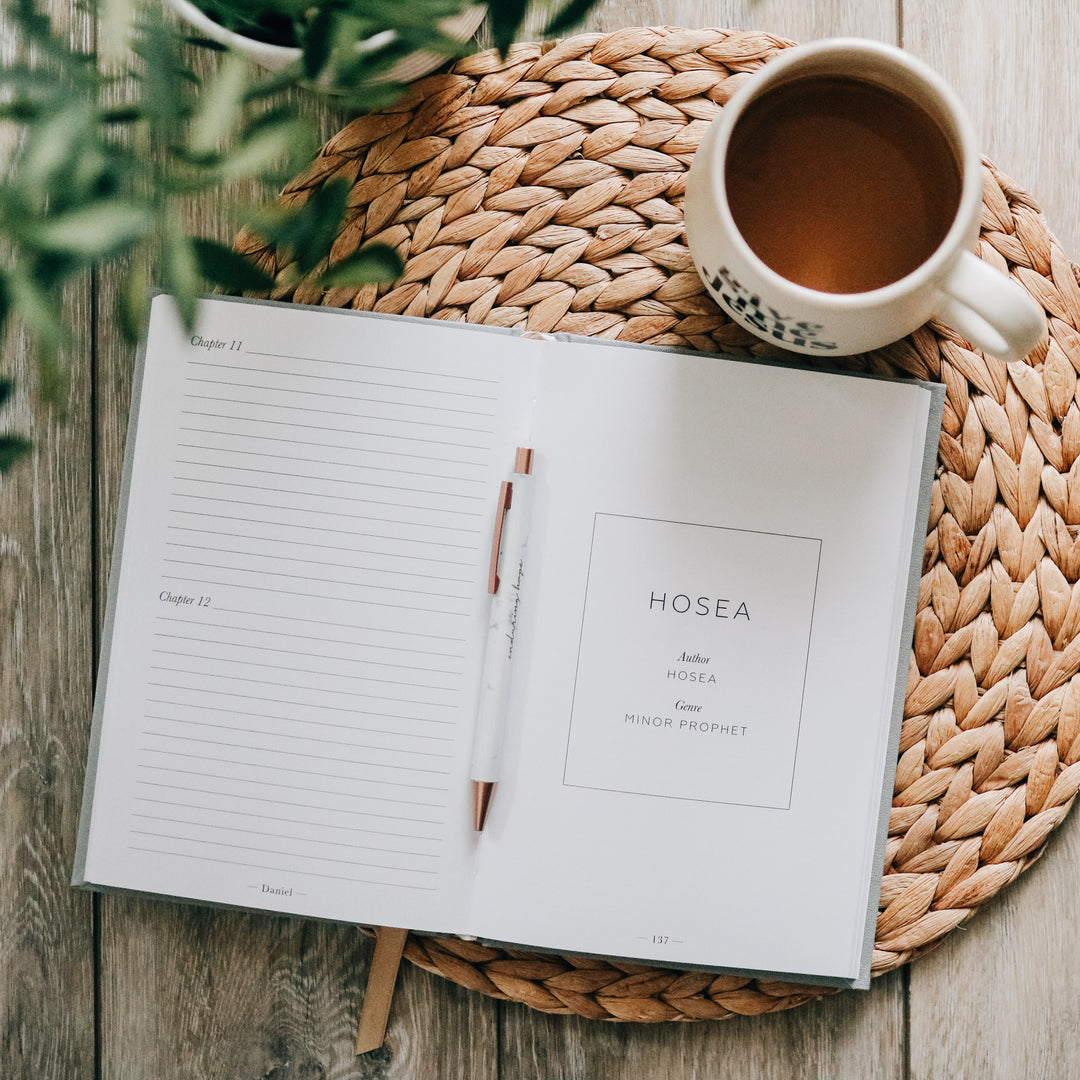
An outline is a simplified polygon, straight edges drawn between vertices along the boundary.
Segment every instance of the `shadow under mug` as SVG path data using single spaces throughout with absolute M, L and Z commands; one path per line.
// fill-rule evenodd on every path
M 934 71 L 904 51 L 876 42 L 857 39 L 832 39 L 786 50 L 760 70 L 733 95 L 700 143 L 687 181 L 685 219 L 688 247 L 710 294 L 735 321 L 762 338 L 793 351 L 813 355 L 845 355 L 868 351 L 901 339 L 931 318 L 938 318 L 980 348 L 1006 361 L 1023 358 L 1047 333 L 1045 313 L 1025 291 L 974 255 L 982 206 L 982 167 L 972 127 L 954 93 Z M 863 291 L 828 291 L 790 280 L 767 263 L 736 224 L 729 187 L 730 154 L 753 152 L 755 136 L 740 138 L 740 126 L 751 106 L 775 105 L 782 87 L 812 96 L 817 86 L 843 87 L 847 84 L 883 92 L 930 121 L 947 142 L 958 177 L 955 214 L 945 220 L 944 237 L 914 268 L 895 279 Z M 759 178 L 773 187 L 779 203 L 807 178 L 804 170 L 790 168 Z M 827 128 L 809 116 L 802 125 L 810 149 Z M 855 259 L 843 235 L 833 238 L 833 259 Z M 820 186 L 844 182 L 827 170 L 813 179 Z M 881 119 L 873 115 L 859 119 L 872 130 Z M 760 130 L 761 139 L 773 137 L 767 127 Z

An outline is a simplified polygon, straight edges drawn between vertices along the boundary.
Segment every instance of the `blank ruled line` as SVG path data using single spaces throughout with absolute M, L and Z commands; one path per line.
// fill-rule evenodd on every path
M 266 738 L 283 739 L 391 753 L 417 753 L 449 760 L 454 755 L 424 751 L 413 751 L 354 742 L 349 740 L 319 738 L 314 736 L 279 732 L 271 732 L 264 728 L 252 728 L 223 724 L 219 722 L 203 721 L 147 713 L 143 715 L 143 720 L 155 720 L 189 726 L 208 727 L 215 731 L 229 731 L 254 735 Z M 438 739 L 446 742 L 453 741 L 449 739 Z M 429 740 L 439 738 L 428 736 Z
M 443 837 L 405 833 L 389 832 L 384 830 L 366 829 L 356 826 L 334 824 L 322 820 L 312 821 L 289 817 L 280 817 L 261 812 L 244 811 L 184 802 L 152 798 L 148 796 L 134 796 L 135 801 L 191 809 L 201 809 L 212 813 L 251 818 L 261 821 L 276 821 L 289 824 L 314 826 L 320 829 L 328 829 L 361 834 L 367 836 L 382 836 L 442 844 Z M 218 794 L 202 789 L 178 788 L 178 790 L 208 794 Z M 139 781 L 142 785 L 172 788 L 176 785 L 161 785 L 146 781 Z M 312 807 L 302 804 L 286 803 L 297 808 L 308 808 L 324 810 L 331 808 Z M 402 853 L 426 856 L 432 853 L 406 851 Z M 352 815 L 356 812 L 334 810 L 333 812 Z M 224 797 L 247 798 L 253 797 L 228 795 Z M 401 849 L 376 849 L 372 850 L 399 850 Z M 269 801 L 256 798 L 256 801 Z
M 363 727 L 352 724 L 339 724 L 306 718 L 284 717 L 266 712 L 224 708 L 220 706 L 209 706 L 203 703 L 196 705 L 185 702 L 147 697 L 144 702 L 186 709 L 198 709 L 202 716 L 206 711 L 253 717 L 260 719 L 323 727 L 358 733 L 382 734 L 395 737 L 445 742 L 454 742 L 453 736 L 426 735 L 408 732 L 397 729 L 383 729 Z M 229 725 L 220 725 L 215 722 L 190 720 L 174 717 L 157 716 L 153 714 L 146 714 L 147 719 L 167 720 L 179 723 L 198 724 L 229 729 Z M 314 741 L 329 741 L 315 739 L 309 736 L 290 736 L 282 734 L 277 737 L 287 737 L 310 738 Z M 238 728 L 234 730 L 252 730 Z M 344 743 L 342 745 L 359 745 Z
M 199 416 L 212 419 L 222 419 L 250 423 L 289 427 L 291 429 L 308 429 L 322 432 L 348 435 L 376 439 L 386 439 L 404 442 L 421 443 L 436 446 L 445 446 L 457 449 L 487 451 L 491 449 L 491 445 L 482 445 L 446 440 L 362 430 L 354 426 L 347 428 L 338 428 L 323 424 L 311 424 L 301 423 L 294 420 L 273 420 L 263 417 L 248 417 L 189 409 L 183 409 L 180 415 Z M 481 433 L 493 435 L 490 431 Z
M 422 631 L 409 631 L 395 630 L 348 623 L 341 623 L 329 620 L 287 615 L 271 612 L 257 612 L 241 609 L 218 607 L 217 611 L 225 613 L 242 615 L 262 619 L 272 619 L 291 622 L 301 622 L 353 630 L 369 630 L 374 632 L 452 642 L 456 644 L 464 645 L 468 642 L 464 637 L 451 635 L 437 635 Z
M 386 484 L 357 479 L 346 479 L 303 473 L 284 472 L 278 469 L 266 469 L 249 466 L 228 465 L 220 462 L 206 462 L 176 458 L 174 464 L 210 468 L 216 468 L 229 471 L 248 472 L 285 478 L 311 480 L 328 483 L 345 484 L 350 486 L 392 491 L 404 494 L 430 494 L 450 499 L 459 499 L 471 501 L 485 501 L 485 495 L 469 495 L 438 489 L 417 489 L 396 484 Z M 430 474 L 416 474 L 427 475 L 432 479 L 438 479 Z M 482 482 L 469 480 L 462 482 L 475 483 Z
M 220 656 L 209 656 L 205 654 L 194 654 L 178 649 L 153 648 L 151 652 L 156 655 L 170 656 L 201 660 L 248 667 L 268 668 L 275 671 L 308 674 L 334 679 L 346 679 L 419 689 L 434 689 L 438 691 L 457 692 L 457 687 L 437 684 L 427 684 L 413 680 L 380 678 L 376 676 L 326 671 L 319 669 L 311 669 L 283 664 L 279 662 L 265 662 Z M 420 672 L 458 675 L 458 672 L 440 672 L 436 669 L 417 668 L 408 669 Z M 204 670 L 203 674 L 213 677 L 219 673 Z M 350 662 L 348 658 L 328 658 L 346 663 Z M 314 686 L 313 690 L 323 689 Z M 402 665 L 392 665 L 396 667 L 405 667 Z
M 382 660 L 367 660 L 353 656 L 346 657 L 329 655 L 323 652 L 309 652 L 304 650 L 276 648 L 272 646 L 249 644 L 235 641 L 211 639 L 198 636 L 171 634 L 155 631 L 154 637 L 196 642 L 209 645 L 217 645 L 268 652 L 282 653 L 288 656 L 300 656 L 356 664 L 376 665 L 382 668 L 396 668 L 407 671 L 460 676 L 464 673 L 459 669 L 441 669 L 414 665 L 393 663 Z M 281 670 L 306 671 L 311 669 L 281 668 Z M 173 655 L 193 655 L 195 654 L 175 653 Z
M 335 761 L 339 765 L 362 765 L 370 769 L 389 769 L 395 772 L 417 772 L 428 777 L 449 777 L 450 769 L 435 769 L 420 765 L 390 765 L 385 761 L 373 761 L 366 758 L 354 758 L 331 754 L 304 754 L 294 750 L 274 750 L 269 746 L 249 746 L 245 743 L 221 742 L 215 739 L 201 739 L 196 735 L 176 735 L 163 731 L 146 731 L 142 733 L 157 739 L 171 739 L 177 742 L 199 743 L 204 746 L 225 746 L 232 750 L 246 750 L 258 754 L 274 754 L 291 758 L 308 758 L 313 761 Z M 171 757 L 189 757 L 199 761 L 214 761 L 221 765 L 241 765 L 253 769 L 265 769 L 310 777 L 323 777 L 327 780 L 342 780 L 348 782 L 379 784 L 384 787 L 415 787 L 423 791 L 446 792 L 446 787 L 429 787 L 419 784 L 408 784 L 393 780 L 381 780 L 371 777 L 341 777 L 335 773 L 309 769 L 300 769 L 286 765 L 267 765 L 265 761 L 240 761 L 225 757 L 208 757 L 179 750 L 163 750 L 156 746 L 140 746 L 139 750 L 149 754 L 165 754 Z M 442 802 L 417 802 L 414 806 L 443 807 Z M 423 757 L 450 758 L 449 754 L 422 754 Z M 407 799 L 388 799 L 392 802 L 407 802 Z M 412 754 L 411 750 L 394 753 Z
M 315 804 L 299 803 L 277 797 L 271 798 L 253 795 L 244 795 L 230 791 L 225 792 L 167 783 L 153 780 L 136 779 L 137 785 L 211 795 L 217 797 L 251 802 L 268 803 L 277 807 L 286 806 L 355 817 L 404 822 L 411 825 L 430 824 L 442 827 L 445 823 L 442 819 L 426 819 L 399 815 L 383 814 L 364 809 L 351 810 L 340 807 Z M 212 774 L 141 764 L 142 769 L 197 776 L 205 779 L 232 780 Z M 267 782 L 239 780 L 241 782 L 260 783 L 267 787 Z M 387 832 L 380 835 L 410 835 L 393 832 Z M 306 787 L 298 787 L 291 790 L 309 791 Z M 358 797 L 343 793 L 329 793 L 335 795 L 343 794 L 347 797 Z M 415 839 L 437 839 L 415 836 L 409 836 Z
M 233 439 L 246 439 L 291 445 L 310 446 L 325 450 L 332 449 L 346 452 L 422 461 L 433 461 L 449 465 L 457 465 L 475 469 L 486 469 L 485 463 L 451 458 L 440 455 L 427 455 L 391 450 L 376 450 L 369 447 L 357 446 L 343 446 L 323 440 L 308 440 L 269 435 L 261 435 L 233 430 L 210 429 L 188 425 L 180 425 L 179 431 L 217 435 Z M 349 434 L 358 434 L 350 429 Z
M 130 835 L 142 835 L 162 839 L 193 843 L 201 846 L 205 845 L 279 856 L 287 858 L 297 858 L 339 865 L 360 867 L 366 869 L 384 869 L 399 873 L 426 876 L 437 876 L 437 871 L 403 867 L 317 855 L 310 852 L 289 852 L 273 849 L 260 848 L 255 846 L 166 833 L 148 829 L 132 829 L 128 830 Z
M 148 746 L 139 746 L 139 753 L 159 755 L 164 758 L 176 758 L 188 761 L 204 761 L 222 765 L 231 765 L 261 770 L 286 773 L 290 776 L 315 776 L 324 781 L 335 780 L 360 786 L 365 784 L 421 791 L 446 792 L 447 789 L 397 781 L 385 781 L 368 777 L 344 776 L 317 770 L 242 761 L 215 756 L 210 757 L 179 750 L 160 749 Z M 325 791 L 329 796 L 361 799 L 380 804 L 390 803 L 433 810 L 446 810 L 446 803 L 425 801 L 384 794 L 364 794 L 357 792 Z M 227 776 L 195 770 L 186 770 L 168 766 L 162 770 L 171 773 L 184 773 L 231 783 L 254 783 L 269 787 L 293 790 L 308 790 L 303 786 L 284 784 L 279 781 L 259 780 L 232 775 Z M 390 769 L 436 775 L 450 775 L 445 771 L 386 765 L 370 762 L 357 762 L 368 767 Z M 149 765 L 140 762 L 140 768 L 154 768 Z
M 178 669 L 165 665 L 150 665 L 150 670 L 164 671 L 180 674 L 192 675 L 209 679 L 226 679 L 232 681 L 252 682 L 264 686 L 273 686 L 341 696 L 355 696 L 356 690 L 339 690 L 323 687 L 316 687 L 285 683 L 254 676 L 234 676 L 213 672 Z M 365 693 L 364 700 L 386 700 L 403 704 L 424 705 L 432 707 L 455 709 L 459 706 L 450 703 L 423 701 L 399 698 L 394 696 Z M 459 692 L 456 688 L 427 687 L 455 694 Z M 409 682 L 394 685 L 410 686 Z M 389 680 L 370 680 L 385 682 Z
M 498 386 L 500 379 L 491 378 L 432 371 L 423 371 L 412 368 L 405 369 L 389 365 L 380 365 L 363 362 L 333 360 L 319 357 L 306 357 L 275 353 L 245 348 L 244 353 L 249 355 L 302 361 L 306 363 L 319 363 L 338 366 L 345 366 L 351 369 L 388 371 L 400 374 L 407 370 L 411 374 L 428 377 L 435 377 L 461 381 L 476 382 Z
M 131 817 L 145 820 L 166 822 L 172 824 L 262 837 L 299 843 L 312 843 L 343 848 L 350 850 L 374 851 L 382 854 L 399 855 L 405 858 L 440 859 L 439 853 L 403 851 L 393 848 L 386 848 L 362 844 L 330 840 L 309 836 L 294 836 L 287 833 L 267 831 L 214 823 L 193 821 L 173 816 L 165 816 L 136 811 L 132 811 Z M 390 869 L 406 869 L 403 867 L 384 867 Z M 165 834 L 149 833 L 160 837 Z
M 380 762 L 369 759 L 354 759 L 332 754 L 319 754 L 290 749 L 282 749 L 246 743 L 238 743 L 189 735 L 181 735 L 144 728 L 143 735 L 208 746 L 224 747 L 285 756 L 292 758 L 369 766 L 404 771 L 427 773 L 438 775 L 449 775 L 449 771 Z M 420 756 L 450 760 L 454 755 L 438 752 L 360 746 L 364 749 L 370 749 L 377 752 L 405 756 Z M 262 767 L 262 763 L 242 763 Z
M 362 798 L 383 805 L 393 801 L 404 807 L 422 807 L 428 810 L 446 810 L 446 802 L 422 802 L 418 799 L 409 799 L 395 798 L 390 795 L 356 795 L 349 798 Z M 212 761 L 216 758 L 202 758 L 195 754 L 187 754 L 169 751 L 155 751 L 150 747 L 140 745 L 139 750 L 149 753 L 162 754 L 173 757 L 188 757 L 203 761 Z M 197 772 L 192 773 L 207 780 L 242 781 L 242 777 L 221 777 L 215 772 Z M 284 786 L 268 781 L 257 781 L 273 787 Z M 365 780 L 369 784 L 389 783 L 389 781 Z M 275 765 L 255 766 L 255 768 L 277 769 Z M 165 772 L 182 772 L 186 770 L 166 768 Z M 413 787 L 413 784 L 396 784 L 397 787 Z M 140 764 L 139 768 L 149 769 L 154 767 Z M 339 795 L 344 793 L 338 792 L 327 792 L 328 795 Z M 341 780 L 341 777 L 328 777 L 329 780 Z M 305 791 L 305 788 L 297 787 L 294 791 Z M 241 761 L 236 763 L 243 766 L 245 762 Z M 420 788 L 425 792 L 430 788 Z M 414 819 L 404 819 L 409 822 Z
M 151 847 L 128 844 L 128 850 L 173 857 L 186 858 L 230 866 L 266 870 L 277 873 L 291 874 L 298 873 L 311 877 L 385 887 L 401 888 L 422 891 L 436 891 L 436 885 L 426 886 L 396 882 L 381 881 L 350 876 L 334 875 L 306 870 L 298 871 L 292 868 L 240 861 L 241 860 L 216 858 L 183 852 L 169 851 Z
M 459 415 L 492 418 L 497 414 L 489 411 L 375 398 L 368 395 L 355 395 L 334 391 L 303 390 L 295 388 L 271 386 L 265 384 L 231 380 L 204 378 L 187 376 L 185 381 L 190 385 L 196 384 L 235 387 L 248 391 L 252 390 L 286 394 L 292 399 L 299 396 L 325 398 L 337 401 L 358 401 L 373 406 L 385 406 L 409 411 L 414 410 L 436 411 Z M 387 416 L 378 418 L 393 422 L 410 422 Z M 306 406 L 294 406 L 301 411 L 308 411 Z M 269 402 L 260 402 L 265 405 L 274 404 Z M 498 400 L 493 397 L 486 400 Z
M 436 876 L 438 871 L 408 868 L 316 855 L 309 852 L 288 852 L 229 842 L 165 833 L 147 829 L 129 829 L 129 834 L 150 836 L 159 839 L 167 839 L 244 851 L 310 860 L 338 865 L 353 866 L 369 869 L 384 869 L 400 873 L 427 876 Z
M 202 584 L 257 592 L 304 597 L 310 599 L 322 599 L 374 607 L 378 607 L 452 617 L 465 617 L 466 612 L 435 609 L 425 606 L 415 606 L 377 601 L 369 598 L 358 598 L 346 597 L 339 594 L 321 594 L 305 590 L 289 590 L 254 584 L 249 585 L 234 581 L 223 581 L 196 577 L 191 575 L 173 574 L 162 574 L 164 580 L 173 580 L 193 584 Z
M 442 559 L 417 555 L 405 555 L 393 552 L 379 552 L 351 545 L 335 545 L 316 543 L 309 540 L 294 540 L 268 536 L 264 534 L 251 534 L 227 532 L 191 526 L 167 525 L 168 531 L 185 531 L 220 537 L 254 540 L 269 543 L 293 545 L 322 550 L 344 551 L 354 554 L 372 554 L 383 558 L 400 559 L 443 565 L 471 567 L 472 562 Z M 440 579 L 464 582 L 472 578 L 440 578 Z M 409 574 L 409 571 L 379 571 Z M 224 551 L 229 549 L 208 548 L 208 550 L 217 550 Z M 417 573 L 410 576 L 425 576 Z M 369 565 L 367 569 L 378 569 Z M 304 529 L 309 526 L 296 526 Z M 180 546 L 197 546 L 195 545 L 176 545 Z
M 153 681 L 149 681 L 146 685 L 194 693 L 241 699 L 254 702 L 263 701 L 279 705 L 297 705 L 309 709 L 318 709 L 354 715 L 370 716 L 386 719 L 398 719 L 453 727 L 454 721 L 405 716 L 341 706 L 337 706 L 305 700 L 301 702 L 291 701 L 278 697 L 270 698 L 244 693 L 240 693 Z M 402 704 L 409 704 L 398 699 L 386 699 L 398 701 Z M 266 685 L 265 680 L 258 680 L 261 685 Z M 300 689 L 311 690 L 306 687 L 296 687 Z M 417 703 L 412 704 L 438 704 L 436 703 Z M 437 705 L 444 708 L 454 706 Z
M 139 746 L 140 753 L 152 753 L 168 758 L 178 758 L 194 761 L 204 761 L 222 765 L 232 765 L 254 769 L 286 773 L 292 776 L 315 776 L 324 781 L 335 780 L 358 785 L 368 784 L 386 787 L 395 787 L 417 790 L 446 792 L 447 788 L 437 788 L 404 782 L 380 780 L 368 777 L 349 776 L 327 773 L 323 770 L 312 770 L 295 767 L 256 763 L 214 756 L 210 757 L 179 750 L 170 750 L 147 746 Z M 422 801 L 386 795 L 365 795 L 355 792 L 329 792 L 336 797 L 347 795 L 353 798 L 361 798 L 380 803 L 394 803 L 431 809 L 446 809 L 446 803 Z M 260 783 L 265 786 L 290 788 L 297 791 L 305 788 L 273 781 L 258 781 L 231 775 L 226 777 L 218 774 L 194 772 L 194 775 L 234 782 Z M 372 768 L 379 768 L 430 775 L 449 775 L 449 771 L 403 766 L 394 766 L 371 762 L 354 762 Z
M 353 420 L 369 420 L 382 423 L 407 425 L 413 427 L 422 427 L 492 436 L 492 431 L 487 427 L 474 427 L 431 421 L 396 419 L 383 416 L 340 410 L 336 410 L 293 404 L 280 404 L 263 401 L 251 401 L 237 398 L 187 392 L 182 395 L 188 399 L 210 401 L 228 405 L 247 405 L 262 409 L 271 408 L 323 415 L 348 417 Z
M 216 569 L 233 573 L 256 574 L 276 578 L 299 581 L 311 581 L 320 584 L 342 585 L 356 588 L 369 589 L 400 594 L 467 601 L 473 598 L 467 594 L 449 594 L 428 590 L 407 589 L 402 587 L 377 585 L 364 582 L 320 577 L 315 575 L 305 575 L 276 570 L 265 570 L 254 568 L 207 563 L 200 560 L 189 560 L 167 557 L 161 562 L 174 565 L 195 566 L 202 570 L 212 570 Z M 432 612 L 442 614 L 452 614 L 452 612 Z
M 447 474 L 434 473 L 429 470 L 412 470 L 318 458 L 298 457 L 294 454 L 277 454 L 256 450 L 239 450 L 223 447 L 216 447 L 195 443 L 176 443 L 178 448 L 205 450 L 212 453 L 251 456 L 290 461 L 296 463 L 324 464 L 351 469 L 364 469 L 368 471 L 390 473 L 395 475 L 420 476 L 435 479 L 442 479 L 456 483 L 481 484 L 486 482 L 481 478 L 470 478 Z M 359 455 L 364 451 L 356 451 Z M 337 481 L 352 483 L 353 481 Z
M 302 785 L 289 785 L 276 780 L 262 780 L 231 775 L 227 776 L 171 766 L 155 766 L 140 762 L 138 767 L 176 774 L 189 775 L 231 783 L 255 784 L 265 787 L 310 792 L 310 788 Z M 404 788 L 414 790 L 447 792 L 448 788 L 440 788 L 402 782 L 385 781 L 363 777 L 346 777 L 329 774 L 320 770 L 292 770 L 283 766 L 262 765 L 253 767 L 274 771 L 317 776 L 325 780 L 337 780 L 355 785 L 364 784 Z M 411 803 L 405 799 L 380 795 L 369 795 L 356 792 L 327 791 L 323 788 L 323 793 L 338 798 L 363 799 L 372 802 L 392 802 L 432 809 L 445 809 L 445 804 L 420 802 Z M 162 750 L 140 746 L 140 751 L 165 756 L 180 757 L 222 764 L 248 766 L 249 763 Z M 438 819 L 424 823 L 439 824 Z
M 343 383 L 449 396 L 496 402 L 499 398 L 495 395 L 485 395 L 456 390 L 443 390 L 430 387 L 391 383 L 375 380 L 356 379 L 340 376 L 318 375 L 308 371 L 268 369 L 231 363 L 189 360 L 187 366 L 220 368 L 232 372 L 250 372 L 321 381 L 331 381 Z
M 228 515 L 207 511 L 190 511 L 170 508 L 168 513 L 256 524 L 262 524 L 310 531 L 327 532 L 367 539 L 375 539 L 461 550 L 476 550 L 476 545 L 451 543 L 439 540 L 423 540 L 393 535 L 362 532 L 306 523 L 294 523 L 277 520 L 271 521 L 243 516 Z M 251 506 L 260 508 L 334 517 L 367 522 L 375 522 L 422 527 L 427 531 L 460 532 L 479 535 L 480 529 L 378 517 L 364 514 L 352 514 L 336 511 L 322 511 L 298 507 L 232 499 L 224 496 L 207 496 L 173 491 L 172 496 L 199 501 L 222 502 L 235 506 Z M 392 552 L 380 552 L 357 548 L 372 554 L 394 555 Z M 439 513 L 461 514 L 461 512 L 438 510 Z M 406 556 L 402 558 L 425 558 L 422 556 Z
M 177 541 L 166 541 L 165 546 L 190 550 L 207 551 L 219 554 L 236 554 L 252 560 L 266 559 L 302 563 L 339 569 L 363 571 L 383 575 L 465 584 L 471 583 L 472 578 L 455 576 L 428 574 L 407 570 L 397 570 L 374 567 L 369 564 L 357 564 L 341 562 L 336 560 L 319 560 L 287 555 L 278 555 L 248 550 L 226 549 L 215 546 L 194 544 Z M 259 540 L 263 538 L 253 536 L 246 539 Z M 394 587 L 392 591 L 410 591 Z M 423 593 L 423 595 L 446 595 L 444 594 L 431 594 Z M 369 587 L 390 588 L 381 586 L 365 586 Z
M 179 735 L 166 731 L 154 731 L 148 728 L 142 732 L 156 739 L 171 739 L 177 742 L 197 743 L 203 746 L 225 746 L 232 750 L 246 750 L 256 754 L 274 754 L 294 759 L 299 758 L 312 761 L 333 761 L 340 765 L 362 765 L 380 769 L 392 769 L 398 772 L 420 772 L 447 778 L 450 771 L 443 769 L 434 769 L 413 765 L 390 765 L 385 761 L 374 761 L 368 758 L 343 757 L 339 754 L 312 754 L 296 750 L 277 750 L 272 746 L 254 746 L 248 743 L 236 743 L 218 739 L 202 739 L 197 735 Z M 435 757 L 445 762 L 455 755 L 448 754 L 436 754 L 430 751 L 389 750 L 376 746 L 372 748 L 382 754 L 400 754 L 406 757 Z M 144 746 L 142 750 L 151 750 L 160 754 L 179 754 L 185 757 L 195 757 L 202 761 L 212 761 L 218 758 L 206 758 L 183 751 L 163 751 Z M 245 765 L 260 769 L 275 769 L 280 767 L 266 765 L 260 761 L 236 761 L 234 765 Z M 424 802 L 421 806 L 442 807 L 442 802 Z M 299 772 L 300 770 L 286 767 L 285 772 Z M 389 783 L 389 781 L 373 781 L 369 783 Z M 350 776 L 333 779 L 350 780 Z M 316 778 L 321 773 L 315 772 Z
M 169 616 L 157 615 L 156 620 L 178 622 L 185 625 L 200 625 L 225 629 L 242 630 L 248 632 L 353 646 L 399 652 L 415 652 L 419 654 L 442 657 L 463 658 L 463 653 L 446 653 L 425 651 L 408 647 L 366 643 L 288 632 L 267 630 L 261 627 L 249 627 Z M 385 633 L 438 640 L 445 640 L 461 644 L 465 643 L 464 639 L 445 637 L 418 632 L 394 630 L 386 630 L 380 627 L 350 625 L 270 613 L 258 613 L 224 608 L 214 609 L 222 612 L 260 618 L 308 622 L 364 632 Z
M 252 484 L 240 481 L 218 481 L 202 478 L 173 474 L 173 479 L 203 485 L 225 486 L 247 490 L 270 492 L 281 495 L 305 495 L 323 500 L 332 500 L 392 507 L 478 518 L 484 515 L 477 511 L 453 510 L 414 504 L 405 504 L 356 496 L 322 493 L 313 497 L 311 492 Z M 330 511 L 310 510 L 306 508 L 277 506 L 268 504 L 267 509 L 294 509 L 302 513 L 335 513 Z M 238 501 L 230 498 L 219 501 L 234 502 Z M 458 496 L 472 500 L 473 496 Z

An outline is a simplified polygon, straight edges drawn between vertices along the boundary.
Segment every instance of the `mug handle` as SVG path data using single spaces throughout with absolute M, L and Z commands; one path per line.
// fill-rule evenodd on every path
M 1047 332 L 1045 311 L 1015 283 L 970 252 L 964 251 L 941 286 L 944 296 L 935 311 L 936 316 L 979 348 L 1006 362 L 1023 359 L 1039 342 Z

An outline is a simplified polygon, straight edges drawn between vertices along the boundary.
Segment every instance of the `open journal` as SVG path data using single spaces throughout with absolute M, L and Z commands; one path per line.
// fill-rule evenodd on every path
M 940 386 L 819 372 L 585 339 L 540 338 L 435 321 L 218 298 L 202 301 L 196 331 L 185 331 L 168 296 L 156 297 L 136 381 L 74 882 L 314 917 L 459 934 L 534 947 L 866 986 L 903 689 L 942 399 Z M 513 620 L 512 659 L 498 785 L 484 832 L 474 831 L 470 768 L 489 624 L 489 561 L 500 485 L 513 471 L 517 447 L 531 447 L 532 514 Z

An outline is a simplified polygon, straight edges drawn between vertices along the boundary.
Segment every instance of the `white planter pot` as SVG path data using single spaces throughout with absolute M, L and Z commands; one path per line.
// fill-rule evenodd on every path
M 200 35 L 241 52 L 269 70 L 279 71 L 300 58 L 300 48 L 275 45 L 249 38 L 225 28 L 210 18 L 190 0 L 166 0 L 167 4 L 195 29 Z M 417 52 L 404 58 L 388 72 L 385 78 L 389 81 L 410 82 L 428 73 L 444 62 L 444 58 L 433 53 Z M 482 3 L 469 7 L 456 17 L 443 21 L 442 31 L 463 42 L 477 30 L 487 10 Z M 384 43 L 383 34 L 370 39 L 371 48 Z

